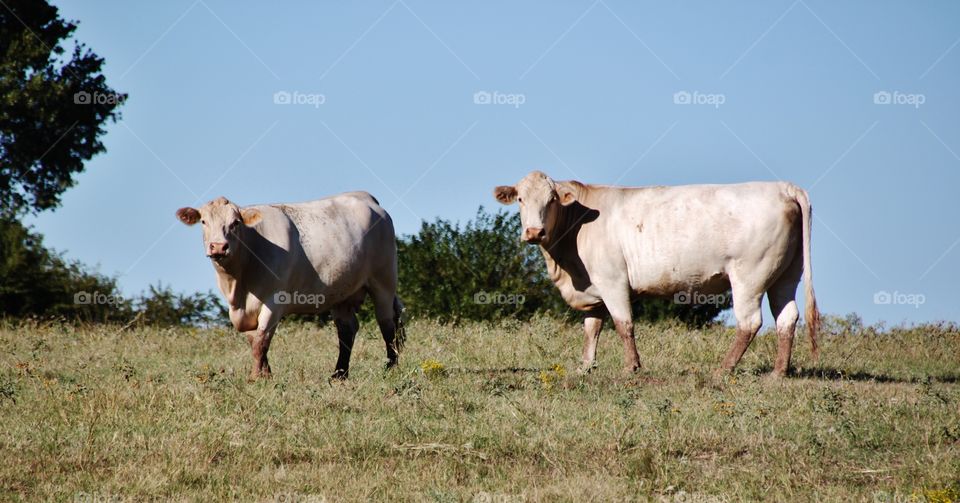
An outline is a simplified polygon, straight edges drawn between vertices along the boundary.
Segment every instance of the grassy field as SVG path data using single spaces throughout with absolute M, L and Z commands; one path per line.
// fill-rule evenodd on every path
M 0 325 L 0 500 L 136 501 L 177 500 L 345 501 L 349 500 L 494 501 L 946 501 L 960 496 L 960 333 L 955 326 L 935 326 L 881 331 L 834 323 L 823 337 L 821 365 L 811 367 L 807 339 L 799 337 L 794 360 L 796 375 L 781 382 L 764 379 L 775 356 L 775 335 L 763 334 L 753 343 L 736 375 L 717 383 L 710 376 L 734 336 L 727 327 L 692 330 L 670 324 L 637 326 L 643 371 L 635 377 L 622 377 L 619 340 L 608 326 L 601 337 L 598 370 L 584 377 L 575 375 L 581 337 L 579 328 L 544 318 L 530 321 L 444 326 L 421 320 L 408 324 L 409 339 L 398 370 L 382 371 L 384 356 L 378 333 L 367 323 L 358 340 L 348 383 L 328 382 L 337 353 L 333 327 L 282 324 L 270 353 L 274 379 L 247 384 L 249 353 L 244 336 L 225 330 L 47 326 Z

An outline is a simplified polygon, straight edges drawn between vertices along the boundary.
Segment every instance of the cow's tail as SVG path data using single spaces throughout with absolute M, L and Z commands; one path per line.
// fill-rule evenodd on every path
M 402 317 L 402 313 L 404 309 L 404 305 L 399 298 L 395 296 L 393 305 L 394 309 L 395 337 L 395 346 L 398 353 L 403 350 L 406 338 L 406 332 Z
M 802 228 L 803 264 L 803 277 L 805 292 L 805 319 L 811 344 L 811 350 L 814 361 L 818 361 L 819 355 L 817 336 L 820 325 L 820 314 L 818 309 L 812 279 L 811 246 L 812 209 L 807 192 L 801 188 L 794 186 L 795 198 L 801 209 Z

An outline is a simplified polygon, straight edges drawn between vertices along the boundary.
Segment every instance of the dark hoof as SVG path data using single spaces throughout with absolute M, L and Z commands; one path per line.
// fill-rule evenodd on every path
M 348 379 L 348 370 L 344 369 L 336 369 L 334 373 L 330 376 L 330 380 L 335 380 L 342 381 Z
M 390 360 L 388 361 L 387 361 L 384 367 L 384 370 L 389 370 L 394 368 L 398 366 L 398 361 L 396 360 Z

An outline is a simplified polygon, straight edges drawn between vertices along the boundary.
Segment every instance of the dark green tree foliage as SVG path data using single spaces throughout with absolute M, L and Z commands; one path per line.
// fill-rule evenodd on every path
M 676 319 L 691 326 L 700 327 L 707 325 L 714 321 L 721 312 L 732 307 L 729 293 L 724 296 L 727 301 L 717 304 L 680 304 L 669 298 L 643 298 L 635 301 L 633 305 L 633 315 L 635 320 L 657 321 L 668 319 Z
M 76 302 L 75 295 L 79 293 L 114 295 L 117 291 L 115 280 L 98 274 L 86 271 L 80 263 L 66 260 L 60 254 L 44 248 L 41 235 L 33 233 L 13 218 L 0 218 L 0 315 L 16 317 L 71 318 L 102 321 L 127 319 L 129 313 L 111 307 L 106 302 L 98 304 Z
M 503 211 L 493 214 L 484 212 L 481 206 L 475 219 L 464 226 L 440 219 L 430 223 L 424 222 L 418 234 L 404 237 L 398 241 L 400 294 L 412 316 L 433 317 L 446 321 L 457 321 L 462 319 L 493 320 L 509 317 L 528 317 L 536 312 L 567 313 L 568 309 L 547 277 L 539 249 L 520 242 L 520 220 Z
M 226 322 L 226 312 L 216 295 L 211 292 L 190 295 L 176 294 L 169 288 L 161 285 L 150 286 L 149 292 L 128 299 L 121 295 L 115 279 L 88 270 L 81 263 L 64 259 L 62 255 L 43 246 L 42 237 L 11 218 L 0 218 L 0 316 L 15 318 L 60 319 L 68 321 L 135 323 L 163 326 L 217 324 Z
M 5 0 L 0 7 L 0 213 L 10 216 L 57 207 L 62 192 L 74 184 L 74 175 L 82 171 L 84 162 L 106 149 L 98 139 L 104 132 L 103 126 L 108 119 L 117 120 L 116 108 L 126 97 L 107 86 L 101 71 L 103 60 L 79 43 L 75 44 L 68 59 L 62 44 L 76 30 L 76 24 L 60 19 L 57 8 L 42 0 Z
M 437 318 L 443 321 L 476 320 L 494 320 L 510 317 L 526 318 L 537 312 L 576 320 L 580 317 L 565 304 L 558 291 L 547 275 L 544 260 L 539 248 L 520 242 L 520 218 L 501 210 L 493 214 L 485 212 L 481 206 L 475 219 L 462 227 L 441 219 L 430 223 L 424 222 L 418 234 L 398 239 L 400 295 L 412 316 Z M 653 321 L 672 318 L 694 325 L 704 325 L 714 320 L 720 312 L 729 307 L 729 301 L 718 305 L 675 302 L 674 298 L 643 298 L 634 303 L 634 319 Z
M 205 293 L 198 292 L 192 295 L 175 294 L 170 287 L 159 284 L 155 286 L 151 285 L 148 292 L 138 299 L 135 306 L 139 316 L 138 321 L 150 325 L 168 326 L 225 324 L 229 313 L 223 306 L 218 295 L 209 291 Z

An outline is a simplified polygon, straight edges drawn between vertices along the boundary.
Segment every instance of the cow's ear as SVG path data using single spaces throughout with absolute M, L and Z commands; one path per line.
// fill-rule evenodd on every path
M 241 210 L 241 217 L 243 221 L 246 226 L 252 226 L 256 224 L 261 220 L 262 216 L 259 210 L 251 208 L 246 208 Z
M 178 219 L 186 225 L 191 226 L 195 224 L 200 220 L 201 216 L 199 211 L 191 207 L 185 207 L 177 210 L 176 215 Z
M 515 187 L 511 186 L 499 186 L 494 189 L 494 195 L 497 201 L 498 201 L 502 204 L 508 205 L 514 203 L 517 197 L 517 191 Z
M 558 199 L 561 205 L 566 206 L 570 205 L 576 200 L 576 196 L 575 192 L 568 187 L 562 184 L 557 184 L 556 189 L 558 195 Z

